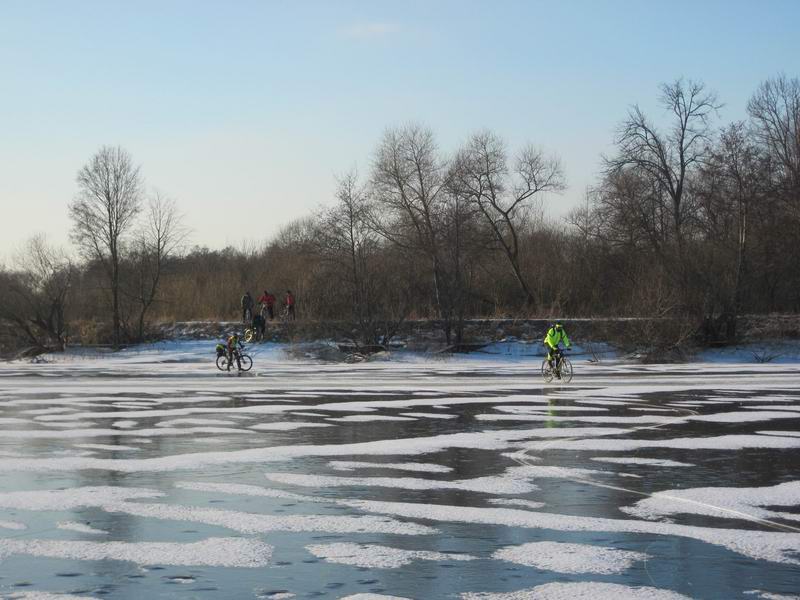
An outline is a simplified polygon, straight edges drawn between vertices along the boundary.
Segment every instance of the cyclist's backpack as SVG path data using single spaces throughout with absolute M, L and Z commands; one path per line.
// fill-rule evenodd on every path
M 225 347 L 223 344 L 219 343 L 216 346 L 216 353 L 218 357 L 226 355 L 225 354 Z

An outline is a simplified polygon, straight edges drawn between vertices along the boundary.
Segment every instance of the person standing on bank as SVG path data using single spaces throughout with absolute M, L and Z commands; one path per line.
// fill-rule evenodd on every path
M 259 301 L 262 305 L 262 315 L 269 318 L 270 322 L 274 319 L 274 314 L 275 296 L 270 293 L 265 289 L 263 295 L 259 299 Z M 264 311 L 264 307 L 266 311 L 266 315 L 263 315 Z
M 253 299 L 249 291 L 247 291 L 242 297 L 240 302 L 242 310 L 242 323 L 246 326 L 250 324 L 253 315 L 252 311 L 254 304 Z
M 296 320 L 295 304 L 295 300 L 291 290 L 287 290 L 285 299 L 284 303 L 286 307 L 286 313 L 289 320 Z

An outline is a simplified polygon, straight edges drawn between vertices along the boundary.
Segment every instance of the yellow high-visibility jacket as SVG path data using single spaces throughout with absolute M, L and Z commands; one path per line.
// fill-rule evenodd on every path
M 560 331 L 555 329 L 555 327 L 550 327 L 547 332 L 546 336 L 544 338 L 544 344 L 554 350 L 560 342 L 564 342 L 565 347 L 569 348 L 571 344 L 563 327 Z

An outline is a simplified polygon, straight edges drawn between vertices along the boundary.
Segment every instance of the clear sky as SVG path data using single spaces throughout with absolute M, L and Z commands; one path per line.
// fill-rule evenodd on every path
M 760 81 L 781 72 L 800 77 L 800 1 L 669 0 L 456 1 L 452 0 L 336 1 L 76 1 L 0 0 L 0 262 L 33 233 L 46 233 L 51 241 L 68 245 L 68 204 L 76 192 L 75 173 L 102 144 L 123 145 L 140 165 L 149 185 L 176 199 L 193 231 L 193 242 L 214 248 L 262 240 L 287 222 L 331 201 L 335 175 L 354 167 L 366 174 L 373 150 L 385 127 L 416 121 L 433 128 L 444 151 L 454 150 L 472 131 L 489 127 L 514 146 L 529 141 L 561 156 L 570 186 L 564 195 L 549 199 L 554 214 L 562 214 L 582 198 L 586 187 L 596 180 L 602 152 L 608 152 L 615 128 L 631 103 L 639 103 L 656 118 L 658 85 L 681 76 L 705 81 L 726 105 L 720 112 L 722 122 L 744 118 L 746 101 Z

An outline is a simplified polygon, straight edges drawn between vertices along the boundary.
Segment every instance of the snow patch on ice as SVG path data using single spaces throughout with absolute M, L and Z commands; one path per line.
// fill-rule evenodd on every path
M 664 459 L 643 458 L 631 457 L 592 457 L 591 460 L 601 462 L 620 464 L 625 464 L 642 465 L 662 467 L 694 467 L 695 465 L 688 463 Z
M 462 561 L 475 560 L 476 557 L 460 554 L 449 554 L 431 551 L 407 550 L 377 545 L 349 543 L 332 543 L 306 546 L 307 550 L 314 555 L 329 562 L 368 568 L 397 568 L 411 563 L 416 560 L 428 560 L 440 562 L 450 560 Z
M 75 444 L 75 447 L 86 449 L 108 450 L 111 451 L 136 451 L 140 450 L 139 448 L 130 446 L 120 445 L 92 444 L 89 443 L 85 444 Z
M 738 411 L 717 413 L 708 415 L 689 416 L 686 420 L 695 421 L 725 423 L 748 423 L 756 421 L 764 421 L 782 419 L 800 419 L 800 412 L 788 412 L 775 410 L 769 411 Z
M 176 488 L 196 491 L 240 495 L 255 496 L 288 499 L 301 501 L 324 502 L 328 500 L 293 493 L 287 491 L 246 484 L 203 482 L 199 482 L 179 481 L 174 484 Z
M 389 421 L 413 421 L 417 419 L 407 417 L 384 415 L 348 415 L 343 417 L 330 417 L 325 420 L 339 422 L 366 422 Z
M 531 509 L 536 509 L 544 507 L 546 503 L 521 499 L 499 498 L 487 499 L 487 502 L 491 504 L 505 506 L 518 506 Z
M 553 542 L 536 542 L 503 548 L 493 553 L 493 558 L 545 570 L 568 574 L 614 574 L 621 573 L 630 568 L 632 564 L 650 558 L 647 554 L 590 545 Z
M 0 539 L 0 557 L 18 554 L 41 557 L 96 561 L 105 560 L 116 560 L 133 562 L 142 565 L 212 566 L 221 567 L 263 567 L 268 565 L 272 554 L 271 546 L 255 539 L 239 538 L 209 538 L 198 542 L 190 543 L 154 542 L 104 542 L 82 541 Z
M 195 418 L 181 418 L 177 419 L 174 419 L 162 421 L 156 424 L 156 427 L 171 427 L 183 425 L 200 426 L 212 426 L 216 425 L 221 426 L 236 426 L 235 422 L 229 420 L 217 419 Z
M 391 469 L 435 473 L 443 473 L 452 472 L 453 468 L 431 463 L 381 463 L 369 462 L 347 461 L 331 461 L 327 464 L 335 470 L 348 471 L 365 468 L 376 468 Z
M 329 423 L 295 422 L 288 421 L 282 422 L 262 423 L 250 426 L 249 429 L 261 431 L 290 431 L 305 428 L 313 428 L 334 427 L 335 425 Z
M 340 598 L 339 600 L 412 600 L 406 597 L 391 596 L 387 595 L 370 593 L 356 593 L 358 594 L 349 595 L 345 597 Z
M 507 476 L 489 476 L 465 480 L 451 481 L 396 477 L 347 477 L 299 474 L 293 473 L 270 473 L 266 474 L 268 480 L 290 485 L 319 488 L 343 486 L 352 487 L 372 487 L 399 488 L 409 490 L 423 490 L 450 489 L 495 494 L 522 494 L 537 490 L 538 487 L 523 480 Z
M 416 412 L 404 412 L 399 415 L 410 417 L 418 418 L 439 419 L 455 419 L 458 415 L 443 413 Z
M 636 587 L 610 583 L 592 582 L 554 582 L 535 587 L 530 589 L 503 593 L 465 593 L 461 595 L 462 600 L 623 600 L 691 600 L 691 598 L 675 592 L 646 586 Z
M 5 600 L 95 600 L 95 598 L 84 596 L 80 596 L 72 594 L 57 593 L 31 590 L 32 591 L 15 592 L 8 594 L 3 594 L 2 598 Z
M 761 507 L 768 506 L 800 506 L 800 480 L 779 484 L 775 486 L 750 488 L 718 487 L 693 488 L 658 492 L 629 507 L 621 507 L 620 510 L 637 518 L 655 519 L 674 514 L 697 514 L 725 518 L 749 518 L 764 519 L 783 518 L 793 520 L 800 520 L 800 515 L 776 512 Z
M 725 435 L 719 436 L 680 438 L 675 438 L 663 440 L 633 440 L 619 439 L 559 440 L 543 442 L 531 442 L 524 444 L 525 448 L 532 450 L 545 450 L 549 449 L 562 450 L 623 451 L 630 451 L 647 448 L 666 448 L 692 450 L 740 450 L 748 448 L 771 448 L 775 449 L 796 448 L 800 447 L 800 438 L 752 435 Z
M 0 508 L 41 511 L 53 510 L 57 511 L 72 510 L 78 508 L 100 506 L 135 499 L 150 499 L 162 497 L 163 493 L 152 489 L 128 487 L 112 487 L 101 486 L 97 487 L 84 487 L 59 490 L 41 490 L 6 492 L 0 493 Z

